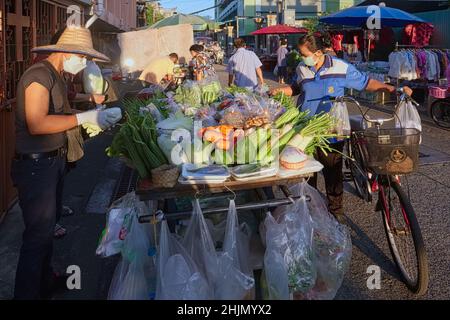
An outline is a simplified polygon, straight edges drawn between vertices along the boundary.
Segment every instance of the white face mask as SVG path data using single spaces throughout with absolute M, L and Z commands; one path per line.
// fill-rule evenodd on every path
M 64 59 L 63 63 L 63 67 L 64 71 L 69 73 L 73 75 L 75 75 L 82 71 L 82 70 L 86 68 L 87 62 L 86 58 L 81 58 L 73 54 L 70 58 Z

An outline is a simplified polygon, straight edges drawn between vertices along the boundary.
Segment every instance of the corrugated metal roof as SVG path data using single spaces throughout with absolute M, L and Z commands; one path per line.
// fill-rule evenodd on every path
M 403 10 L 410 13 L 415 13 L 431 11 L 444 10 L 449 8 L 449 0 L 425 0 L 427 1 L 419 0 L 365 0 L 357 6 L 377 5 L 381 2 L 385 2 L 386 6 L 395 8 Z

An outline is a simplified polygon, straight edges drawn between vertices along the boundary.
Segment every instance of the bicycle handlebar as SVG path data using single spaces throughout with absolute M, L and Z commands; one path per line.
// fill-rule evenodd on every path
M 363 112 L 362 108 L 359 102 L 354 98 L 350 96 L 340 96 L 330 100 L 332 101 L 343 102 L 347 101 L 355 103 L 364 119 L 366 121 L 370 123 L 380 124 L 381 125 L 385 122 L 392 121 L 393 119 L 394 121 L 397 116 L 396 112 L 400 104 L 400 102 L 406 101 L 410 101 L 412 103 L 417 107 L 419 106 L 419 103 L 418 103 L 408 95 L 404 92 L 403 88 L 398 88 L 396 91 L 397 95 L 400 95 L 399 102 L 397 105 L 393 115 L 391 118 L 379 119 L 371 119 L 366 116 L 367 112 Z

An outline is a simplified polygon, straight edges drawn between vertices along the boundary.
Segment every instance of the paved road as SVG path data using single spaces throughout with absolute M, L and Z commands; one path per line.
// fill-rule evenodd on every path
M 57 265 L 79 264 L 83 271 L 83 290 L 71 292 L 58 297 L 62 299 L 90 299 L 103 298 L 114 261 L 107 261 L 97 258 L 94 254 L 98 237 L 104 225 L 104 214 L 87 213 L 85 207 L 94 199 L 101 199 L 111 181 L 111 171 L 117 173 L 118 168 L 107 160 L 102 151 L 110 140 L 110 135 L 100 140 L 95 140 L 88 146 L 87 156 L 76 170 L 69 174 L 65 197 L 66 203 L 77 209 L 74 217 L 64 218 L 62 222 L 69 229 L 69 235 L 64 239 L 56 242 L 56 259 Z M 420 298 L 429 299 L 450 299 L 450 236 L 450 166 L 447 162 L 450 158 L 450 132 L 425 124 L 424 129 L 422 152 L 430 156 L 421 160 L 430 164 L 421 166 L 418 172 L 408 178 L 411 191 L 411 199 L 420 223 L 428 253 L 430 269 L 430 286 L 427 294 Z M 351 267 L 338 294 L 337 299 L 415 299 L 400 281 L 388 249 L 380 214 L 375 212 L 373 204 L 368 204 L 353 195 L 352 185 L 347 184 L 345 196 L 345 209 L 350 222 L 353 244 L 353 253 Z M 11 298 L 15 267 L 20 241 L 20 234 L 23 227 L 20 212 L 16 210 L 10 214 L 0 229 L 0 299 Z M 369 290 L 366 285 L 368 275 L 366 271 L 370 265 L 378 265 L 382 271 L 381 290 Z M 228 82 L 223 66 L 218 68 L 220 78 L 223 83 Z M 276 86 L 272 75 L 267 74 L 269 86 Z M 102 190 L 99 195 L 91 194 L 94 190 Z M 351 113 L 355 113 L 355 109 L 350 107 Z M 379 116 L 384 113 L 376 112 Z M 100 188 L 101 184 L 107 187 Z

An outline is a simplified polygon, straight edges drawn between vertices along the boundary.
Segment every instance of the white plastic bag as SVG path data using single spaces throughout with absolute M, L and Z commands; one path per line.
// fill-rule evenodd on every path
M 156 275 L 155 260 L 150 254 L 153 250 L 151 228 L 145 225 L 140 224 L 137 218 L 137 214 L 134 213 L 131 225 L 131 229 L 125 240 L 122 250 L 122 256 L 121 260 L 116 268 L 110 288 L 108 298 L 110 300 L 147 300 L 155 295 L 156 281 Z
M 208 281 L 209 285 L 213 288 L 215 285 L 217 277 L 218 261 L 216 252 L 213 240 L 202 212 L 200 206 L 198 199 L 193 201 L 193 212 L 190 220 L 189 225 L 183 240 L 183 245 L 187 251 L 199 268 L 202 275 L 204 275 Z
M 421 118 L 415 106 L 409 101 L 408 102 L 402 101 L 398 109 L 397 116 L 395 120 L 396 122 L 396 128 L 406 128 L 410 129 L 411 128 L 416 129 L 422 132 Z
M 288 269 L 282 253 L 278 245 L 272 245 L 270 244 L 266 250 L 264 258 L 264 272 L 266 279 L 266 283 L 268 291 L 268 298 L 271 300 L 289 300 L 290 298 L 288 274 Z M 273 217 L 269 212 L 265 221 L 265 226 L 267 229 L 266 236 L 269 241 L 275 241 L 277 244 L 284 241 L 287 241 L 284 231 L 284 226 L 277 223 Z
M 88 61 L 86 67 L 83 71 L 83 85 L 85 93 L 90 94 L 96 94 L 100 95 L 104 93 L 104 81 L 102 73 L 100 67 L 96 63 L 92 61 Z
M 288 290 L 290 294 L 307 292 L 314 286 L 317 274 L 314 263 L 314 256 L 312 248 L 312 240 L 313 232 L 312 221 L 306 203 L 306 198 L 302 197 L 293 204 L 287 207 L 285 213 L 281 216 L 279 221 L 276 221 L 269 213 L 265 221 L 266 229 L 266 245 L 267 247 L 264 262 L 265 273 L 271 299 L 286 299 L 286 293 L 285 282 L 281 282 L 280 279 L 288 278 Z M 283 268 L 279 266 L 279 258 L 278 253 L 284 262 Z M 281 273 L 287 270 L 287 275 Z
M 157 271 L 158 276 L 156 298 L 158 300 L 205 300 L 213 298 L 212 289 L 208 284 L 206 278 L 201 274 L 199 269 L 186 250 L 175 238 L 169 231 L 166 221 L 162 221 L 158 254 Z
M 219 268 L 217 273 L 218 277 L 215 290 L 215 298 L 221 300 L 238 300 L 249 299 L 252 297 L 251 292 L 255 284 L 254 278 L 250 269 L 248 261 L 250 253 L 249 248 L 249 238 L 241 234 L 242 232 L 239 227 L 237 219 L 237 213 L 234 200 L 231 200 L 227 218 L 227 222 L 223 247 L 223 251 L 219 253 L 218 262 Z
M 315 285 L 310 291 L 305 294 L 305 299 L 318 300 L 329 300 L 334 299 L 338 290 L 342 284 L 345 274 L 348 270 L 350 265 L 352 249 L 351 237 L 347 228 L 339 223 L 328 211 L 325 201 L 318 191 L 305 182 L 299 185 L 301 195 L 307 196 L 312 199 L 308 204 L 314 227 L 313 246 L 315 261 L 317 268 L 317 280 Z
M 341 137 L 349 136 L 351 132 L 351 128 L 348 110 L 347 106 L 345 102 L 335 102 L 332 107 L 329 113 L 332 118 L 334 118 L 334 131 Z
M 142 210 L 144 204 L 137 199 L 135 193 L 132 192 L 115 201 L 111 207 L 107 215 L 107 221 L 106 226 L 101 235 L 98 246 L 96 250 L 96 254 L 102 257 L 108 257 L 120 253 L 126 236 L 130 229 L 132 218 L 132 213 Z

